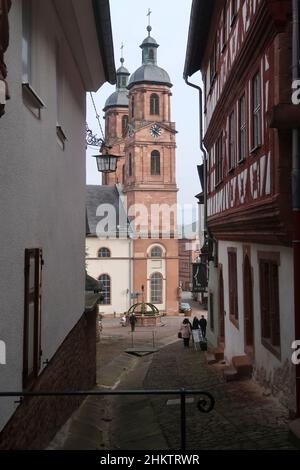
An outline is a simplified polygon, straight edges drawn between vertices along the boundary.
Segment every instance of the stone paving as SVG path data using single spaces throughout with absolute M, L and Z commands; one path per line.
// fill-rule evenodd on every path
M 263 389 L 253 381 L 224 382 L 222 372 L 224 364 L 207 365 L 204 353 L 193 348 L 184 349 L 181 341 L 176 338 L 182 318 L 168 317 L 163 319 L 165 326 L 156 329 L 156 345 L 160 347 L 158 352 L 152 355 L 139 358 L 124 353 L 125 349 L 131 345 L 131 334 L 128 328 L 121 328 L 117 319 L 104 320 L 104 329 L 98 348 L 99 365 L 97 373 L 99 389 L 176 389 L 184 387 L 190 389 L 199 389 L 211 392 L 216 400 L 215 410 L 205 415 L 197 409 L 197 396 L 194 402 L 186 405 L 187 413 L 187 448 L 195 450 L 208 449 L 294 449 L 288 438 L 288 412 L 275 398 L 265 395 Z M 165 449 L 176 450 L 180 448 L 180 404 L 166 404 L 175 396 L 143 396 L 123 397 L 88 398 L 59 433 L 49 448 L 54 449 L 89 449 L 156 450 Z M 151 344 L 152 332 L 137 333 L 134 337 L 135 345 Z
M 263 389 L 251 380 L 247 380 L 236 382 L 224 382 L 222 374 L 222 365 L 206 365 L 205 353 L 191 349 L 183 350 L 182 345 L 178 342 L 165 348 L 156 354 L 149 368 L 148 373 L 143 383 L 145 388 L 167 387 L 176 388 L 184 387 L 192 389 L 196 388 L 211 392 L 216 402 L 214 410 L 207 414 L 200 413 L 196 406 L 196 396 L 195 403 L 187 406 L 187 437 L 188 449 L 294 449 L 293 445 L 288 441 L 288 412 L 274 397 L 265 397 Z M 173 406 L 172 412 L 170 406 L 166 406 L 166 400 L 152 398 L 153 409 L 170 449 L 178 449 L 180 445 L 178 429 L 180 407 Z

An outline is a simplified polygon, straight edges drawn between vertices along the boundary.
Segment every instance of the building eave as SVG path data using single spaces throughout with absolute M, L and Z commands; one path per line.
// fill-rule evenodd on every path
M 93 6 L 100 51 L 101 51 L 102 59 L 106 81 L 107 81 L 111 84 L 116 84 L 116 73 L 114 57 L 113 41 L 109 0 L 93 0 Z
M 116 82 L 116 74 L 114 61 L 113 44 L 110 15 L 109 0 L 52 0 L 66 40 L 68 44 L 82 81 L 85 91 L 97 91 L 107 80 L 114 85 Z
M 197 71 L 201 70 L 202 63 L 209 33 L 214 9 L 215 8 L 216 0 L 193 0 L 191 11 L 187 46 L 186 53 L 186 57 L 183 75 L 185 79 L 191 76 Z

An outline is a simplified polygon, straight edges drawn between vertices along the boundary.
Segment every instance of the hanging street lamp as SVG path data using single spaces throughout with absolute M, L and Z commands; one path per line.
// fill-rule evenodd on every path
M 111 173 L 116 172 L 117 167 L 117 163 L 119 156 L 114 155 L 110 154 L 110 150 L 112 147 L 106 144 L 104 140 L 95 136 L 89 128 L 86 123 L 86 145 L 94 147 L 100 147 L 100 153 L 97 155 L 93 155 L 92 157 L 96 158 L 97 166 L 99 172 L 104 173 Z
M 98 155 L 93 155 L 94 159 L 95 157 L 97 162 L 98 171 L 104 173 L 111 173 L 116 172 L 117 166 L 117 162 L 119 158 L 118 156 L 112 155 L 109 152 L 109 147 L 107 147 L 103 145 L 101 149 L 103 153 Z

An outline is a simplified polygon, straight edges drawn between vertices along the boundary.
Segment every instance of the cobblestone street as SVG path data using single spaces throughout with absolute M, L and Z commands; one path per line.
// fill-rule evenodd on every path
M 287 411 L 273 398 L 263 396 L 263 390 L 251 380 L 225 383 L 222 376 L 222 367 L 215 365 L 207 366 L 204 353 L 191 349 L 187 351 L 183 350 L 181 344 L 178 342 L 160 351 L 154 358 L 144 381 L 144 388 L 156 388 L 169 386 L 171 388 L 197 388 L 211 392 L 216 400 L 215 409 L 207 414 L 200 413 L 196 407 L 196 402 L 187 406 L 187 438 L 188 448 L 193 449 L 291 449 L 294 447 L 288 442 L 287 417 Z M 179 406 L 166 406 L 166 400 L 152 398 L 151 400 L 158 420 L 162 428 L 170 448 L 178 448 L 180 444 L 178 432 L 174 432 L 178 427 L 180 411 Z
M 264 389 L 251 380 L 244 380 L 236 382 L 225 382 L 222 373 L 224 364 L 207 365 L 205 353 L 195 349 L 193 345 L 186 351 L 181 341 L 177 339 L 177 332 L 182 319 L 177 317 L 167 317 L 163 319 L 164 326 L 157 328 L 155 333 L 157 353 L 139 358 L 123 352 L 132 344 L 130 329 L 120 327 L 118 319 L 104 319 L 103 333 L 98 344 L 98 386 L 102 389 L 177 389 L 181 388 L 198 389 L 211 392 L 216 400 L 215 409 L 206 415 L 197 409 L 197 396 L 188 398 L 187 407 L 187 448 L 195 450 L 208 449 L 294 449 L 288 438 L 288 411 L 275 398 L 265 395 Z M 139 450 L 180 449 L 180 406 L 173 396 L 146 396 L 118 397 L 88 398 L 78 411 L 56 437 L 50 448 L 55 449 L 104 449 Z M 134 345 L 152 344 L 152 329 L 137 329 L 134 339 Z

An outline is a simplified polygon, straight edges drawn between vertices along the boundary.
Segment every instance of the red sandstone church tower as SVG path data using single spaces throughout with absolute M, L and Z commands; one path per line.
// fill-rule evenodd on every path
M 148 35 L 141 45 L 142 53 L 142 66 L 133 73 L 127 86 L 128 71 L 122 66 L 117 72 L 118 79 L 116 92 L 108 98 L 104 109 L 106 121 L 106 138 L 109 144 L 113 146 L 112 152 L 124 156 L 119 160 L 117 175 L 109 175 L 104 184 L 121 183 L 127 199 L 128 216 L 132 221 L 137 236 L 133 244 L 133 292 L 140 292 L 144 285 L 144 300 L 153 303 L 161 310 L 169 314 L 178 314 L 178 240 L 176 239 L 177 221 L 176 150 L 176 136 L 175 123 L 171 122 L 171 109 L 170 102 L 172 85 L 168 73 L 157 65 L 157 50 L 159 46 L 154 38 L 150 36 L 151 28 L 150 24 L 147 28 Z

